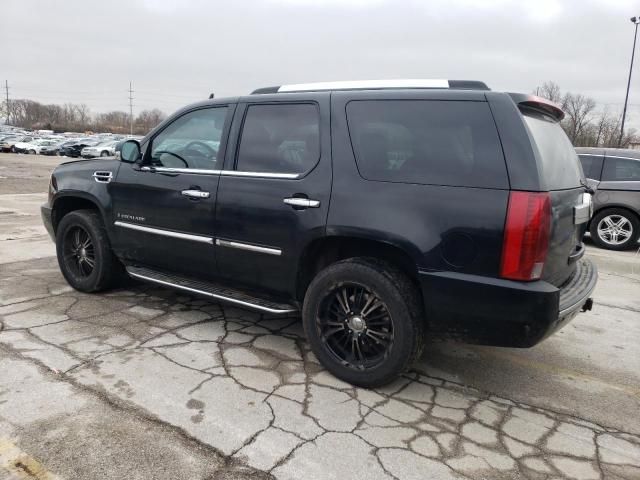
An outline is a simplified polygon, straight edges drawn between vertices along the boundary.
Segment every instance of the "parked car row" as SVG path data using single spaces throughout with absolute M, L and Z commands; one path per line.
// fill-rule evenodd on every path
M 48 134 L 44 135 L 34 132 L 0 132 L 0 152 L 66 156 L 75 158 L 79 157 L 88 158 L 115 156 L 116 147 L 121 141 L 131 138 L 139 139 L 143 137 L 105 134 L 81 136 L 57 135 Z

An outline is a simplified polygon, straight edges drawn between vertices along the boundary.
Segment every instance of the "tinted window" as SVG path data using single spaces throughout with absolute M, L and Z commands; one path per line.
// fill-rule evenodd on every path
M 274 104 L 270 105 L 253 105 L 248 108 L 244 122 L 237 159 L 237 170 L 252 172 L 287 173 L 301 174 L 308 171 L 316 165 L 320 155 L 319 124 L 319 113 L 317 107 L 312 104 Z
M 217 107 L 198 110 L 185 114 L 174 121 L 153 139 L 151 151 L 151 164 L 159 167 L 200 169 L 220 169 L 217 159 L 220 142 L 227 112 L 227 107 Z
M 588 178 L 599 180 L 602 168 L 603 160 L 603 156 L 591 155 L 579 155 L 579 157 L 584 175 Z
M 607 157 L 605 160 L 605 165 L 603 170 L 602 179 L 604 181 L 640 181 L 640 160 L 611 157 Z
M 350 136 L 359 170 L 364 179 L 408 183 L 501 188 L 508 187 L 506 169 L 496 129 L 488 106 L 485 102 L 384 100 L 380 101 L 352 101 L 346 106 Z
M 569 139 L 558 122 L 546 116 L 533 111 L 526 111 L 524 115 L 525 122 L 529 129 L 540 155 L 542 174 L 546 184 L 550 190 L 573 188 L 580 185 L 582 176 L 580 164 L 576 153 Z

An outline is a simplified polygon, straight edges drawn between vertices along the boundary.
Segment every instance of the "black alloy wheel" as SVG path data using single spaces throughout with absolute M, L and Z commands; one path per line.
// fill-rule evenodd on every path
M 393 320 L 385 303 L 366 286 L 353 283 L 345 283 L 328 292 L 322 301 L 317 319 L 317 325 L 323 343 L 339 362 L 346 366 L 361 370 L 375 367 L 384 361 L 393 345 L 394 335 Z
M 89 233 L 81 226 L 77 225 L 67 230 L 63 244 L 63 252 L 65 265 L 74 275 L 82 279 L 88 278 L 92 273 L 95 267 L 96 259 L 94 246 Z
M 425 326 L 423 303 L 420 293 L 415 283 L 395 265 L 371 257 L 355 257 L 342 260 L 325 267 L 316 274 L 306 290 L 302 310 L 303 326 L 312 351 L 324 367 L 337 377 L 356 386 L 371 388 L 387 384 L 409 368 L 420 355 L 424 344 Z

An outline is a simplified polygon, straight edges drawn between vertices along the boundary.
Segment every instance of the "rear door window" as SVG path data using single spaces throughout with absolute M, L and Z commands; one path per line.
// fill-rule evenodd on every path
M 602 181 L 640 181 L 640 160 L 617 157 L 606 157 L 602 177 Z
M 557 190 L 574 188 L 580 186 L 582 177 L 582 170 L 575 150 L 569 139 L 558 122 L 545 115 L 532 110 L 523 111 L 526 124 L 536 145 L 540 155 L 542 174 L 546 184 L 550 190 Z
M 316 104 L 265 104 L 248 106 L 243 126 L 237 157 L 237 171 L 268 173 L 301 174 L 308 172 L 316 165 L 320 158 L 319 111 Z
M 493 188 L 508 188 L 507 172 L 498 135 L 488 104 L 484 102 L 418 100 L 360 100 L 348 102 L 347 117 L 351 141 L 360 175 L 369 180 L 405 183 Z
M 586 177 L 592 179 L 599 180 L 602 169 L 603 163 L 603 156 L 599 155 L 588 155 L 580 154 L 579 157 L 582 167 L 583 172 Z

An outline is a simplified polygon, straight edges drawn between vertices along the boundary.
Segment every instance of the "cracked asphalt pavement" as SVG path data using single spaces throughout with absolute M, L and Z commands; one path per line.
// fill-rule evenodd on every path
M 426 352 L 413 370 L 385 388 L 370 390 L 355 388 L 328 375 L 307 347 L 299 318 L 262 315 L 156 287 L 132 282 L 106 294 L 86 295 L 70 289 L 58 271 L 53 246 L 40 223 L 38 207 L 44 201 L 48 172 L 60 159 L 0 154 L 0 478 L 120 479 L 125 478 L 225 479 L 240 478 L 321 479 L 640 479 L 640 256 L 635 252 L 608 252 L 588 246 L 588 253 L 599 265 L 600 281 L 595 294 L 596 306 L 537 347 L 525 350 L 473 346 L 446 342 L 427 344 Z

